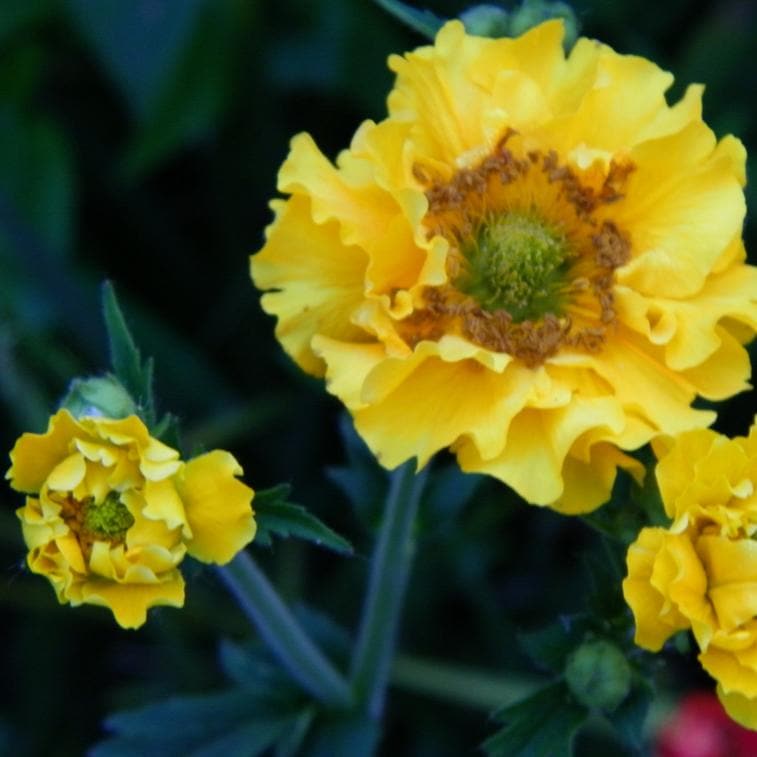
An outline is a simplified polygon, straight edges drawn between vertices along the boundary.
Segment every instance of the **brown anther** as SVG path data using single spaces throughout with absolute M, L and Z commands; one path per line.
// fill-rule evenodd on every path
M 594 353 L 602 348 L 609 327 L 616 319 L 614 294 L 615 270 L 631 258 L 630 238 L 611 221 L 596 218 L 595 209 L 622 199 L 628 178 L 635 168 L 632 162 L 612 160 L 601 182 L 595 167 L 586 172 L 560 161 L 557 151 L 531 150 L 519 156 L 517 144 L 507 147 L 516 132 L 507 128 L 490 154 L 474 165 L 459 170 L 447 181 L 422 166 L 413 166 L 413 176 L 425 186 L 429 209 L 424 221 L 429 238 L 440 234 L 449 242 L 447 273 L 450 284 L 424 290 L 422 304 L 398 325 L 398 331 L 410 347 L 425 339 L 439 339 L 443 334 L 458 333 L 484 348 L 513 355 L 531 368 L 541 364 L 564 345 Z M 485 310 L 470 296 L 455 288 L 455 282 L 465 275 L 470 262 L 467 251 L 491 216 L 511 212 L 539 212 L 538 204 L 531 197 L 540 182 L 555 186 L 556 198 L 550 197 L 550 214 L 544 220 L 566 228 L 572 250 L 566 260 L 567 279 L 560 288 L 559 313 L 547 312 L 537 319 L 515 322 L 507 310 Z M 532 171 L 534 183 L 519 198 L 518 183 Z M 572 321 L 570 313 L 581 316 Z
M 608 269 L 613 270 L 626 263 L 630 258 L 630 243 L 626 236 L 620 232 L 616 225 L 610 221 L 604 221 L 599 233 L 592 235 L 592 242 L 595 249 L 595 260 L 598 266 Z

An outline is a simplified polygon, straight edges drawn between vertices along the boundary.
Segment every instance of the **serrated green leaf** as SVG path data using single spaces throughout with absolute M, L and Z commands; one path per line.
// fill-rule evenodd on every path
M 377 5 L 410 28 L 433 41 L 439 29 L 445 24 L 445 19 L 439 17 L 430 11 L 417 9 L 397 0 L 374 0 Z
M 153 395 L 153 362 L 150 358 L 143 364 L 138 349 L 126 322 L 111 282 L 107 281 L 102 286 L 102 305 L 109 343 L 112 372 L 144 411 L 148 426 L 153 425 L 154 404 Z
M 284 703 L 267 700 L 267 693 L 255 688 L 241 687 L 217 693 L 171 698 L 135 710 L 117 713 L 106 719 L 106 728 L 113 732 L 113 736 L 97 744 L 89 753 L 93 757 L 153 757 L 185 757 L 189 755 L 200 757 L 253 757 L 268 748 L 287 732 L 299 716 L 299 704 L 296 709 Z
M 291 536 L 300 538 L 343 554 L 352 554 L 353 549 L 350 543 L 301 506 L 285 501 L 290 489 L 287 485 L 281 485 L 256 494 L 254 505 L 258 530 L 256 534 L 255 543 L 264 546 L 270 546 L 272 534 L 284 538 Z
M 514 705 L 505 708 L 496 714 L 496 719 L 505 724 L 502 729 L 484 742 L 483 749 L 489 757 L 571 757 L 573 740 L 577 731 L 587 718 L 588 710 L 574 702 L 563 683 L 556 683 Z

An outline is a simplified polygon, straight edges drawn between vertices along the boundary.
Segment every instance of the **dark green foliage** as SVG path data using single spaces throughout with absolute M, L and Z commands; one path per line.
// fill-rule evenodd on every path
M 572 753 L 572 742 L 578 729 L 586 719 L 587 711 L 573 700 L 564 684 L 556 683 L 540 691 L 517 704 L 505 708 L 496 713 L 495 719 L 504 724 L 503 728 L 484 743 L 483 748 L 488 757 L 570 757 Z
M 255 543 L 261 546 L 271 546 L 273 535 L 284 537 L 294 536 L 343 554 L 351 554 L 353 550 L 349 542 L 320 521 L 303 507 L 287 501 L 291 488 L 288 484 L 282 484 L 267 490 L 257 492 L 254 501 L 254 507 L 258 529 L 255 538 Z

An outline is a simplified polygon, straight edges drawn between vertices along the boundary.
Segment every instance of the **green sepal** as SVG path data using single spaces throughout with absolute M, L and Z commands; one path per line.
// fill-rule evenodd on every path
M 574 697 L 582 704 L 591 709 L 598 709 L 607 713 L 613 713 L 627 697 L 631 688 L 632 671 L 626 657 L 617 645 L 605 639 L 589 639 L 574 650 L 567 660 L 564 673 L 566 682 Z
M 574 701 L 564 683 L 559 682 L 546 687 L 520 702 L 506 707 L 495 713 L 494 718 L 504 725 L 502 729 L 485 741 L 482 747 L 488 757 L 570 757 L 572 753 L 572 744 L 576 733 L 588 716 L 587 709 Z
M 261 546 L 271 546 L 273 534 L 280 537 L 297 537 L 340 553 L 351 555 L 354 549 L 350 543 L 301 506 L 287 501 L 292 488 L 287 484 L 281 484 L 269 489 L 256 492 L 253 504 L 257 526 L 257 531 L 254 543 Z
M 140 353 L 129 329 L 118 301 L 112 284 L 107 280 L 102 287 L 102 307 L 108 338 L 112 371 L 115 376 L 134 399 L 148 427 L 153 427 L 155 420 L 153 381 L 154 366 L 152 358 L 142 361 Z
M 430 11 L 416 9 L 398 0 L 374 0 L 378 6 L 407 26 L 432 41 L 446 21 Z
M 116 419 L 124 418 L 137 412 L 137 407 L 131 395 L 115 376 L 108 375 L 99 377 L 77 378 L 71 381 L 67 392 L 61 401 L 60 407 L 67 410 L 76 418 L 87 416 L 103 416 Z

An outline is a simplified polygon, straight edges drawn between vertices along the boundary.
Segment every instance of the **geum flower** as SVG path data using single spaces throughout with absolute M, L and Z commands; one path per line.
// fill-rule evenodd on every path
M 415 456 L 420 467 L 438 450 L 451 447 L 463 469 L 495 475 L 529 501 L 572 513 L 589 511 L 607 499 L 619 465 L 639 475 L 641 468 L 627 454 L 656 436 L 708 425 L 715 414 L 690 407 L 696 395 L 719 401 L 746 388 L 751 366 L 743 346 L 757 328 L 757 272 L 746 264 L 741 232 L 744 213 L 745 150 L 731 135 L 718 142 L 701 117 L 701 86 L 692 86 L 672 108 L 664 98 L 673 77 L 643 58 L 621 55 L 595 41 L 580 38 L 567 59 L 562 49 L 562 23 L 550 20 L 515 40 L 472 37 L 454 20 L 443 27 L 434 45 L 388 60 L 398 79 L 388 99 L 389 116 L 379 123 L 365 122 L 333 166 L 305 133 L 295 137 L 277 185 L 289 198 L 272 202 L 275 218 L 250 268 L 266 311 L 278 317 L 276 335 L 303 370 L 327 377 L 328 389 L 346 404 L 360 433 L 383 464 L 391 468 Z
M 628 574 L 623 583 L 624 595 L 635 617 L 637 645 L 657 652 L 674 632 L 691 629 L 700 649 L 699 660 L 706 671 L 717 681 L 717 694 L 729 715 L 743 725 L 757 730 L 757 541 L 753 540 L 757 525 L 757 425 L 753 425 L 748 437 L 729 439 L 706 429 L 683 433 L 672 443 L 661 439 L 654 444 L 660 458 L 656 472 L 665 509 L 672 522 L 669 528 L 643 528 L 627 555 Z
M 156 605 L 183 606 L 185 582 L 178 568 L 186 553 L 203 562 L 225 563 L 254 538 L 256 527 L 251 506 L 254 491 L 236 478 L 243 471 L 230 452 L 215 450 L 183 463 L 177 451 L 152 438 L 144 424 L 136 415 L 121 419 L 94 417 L 75 418 L 65 409 L 52 416 L 46 434 L 22 434 L 11 453 L 12 465 L 7 474 L 13 488 L 30 495 L 18 513 L 29 552 L 27 560 L 31 571 L 47 576 L 61 603 L 106 605 L 123 628 L 136 628 L 145 622 L 147 609 Z

